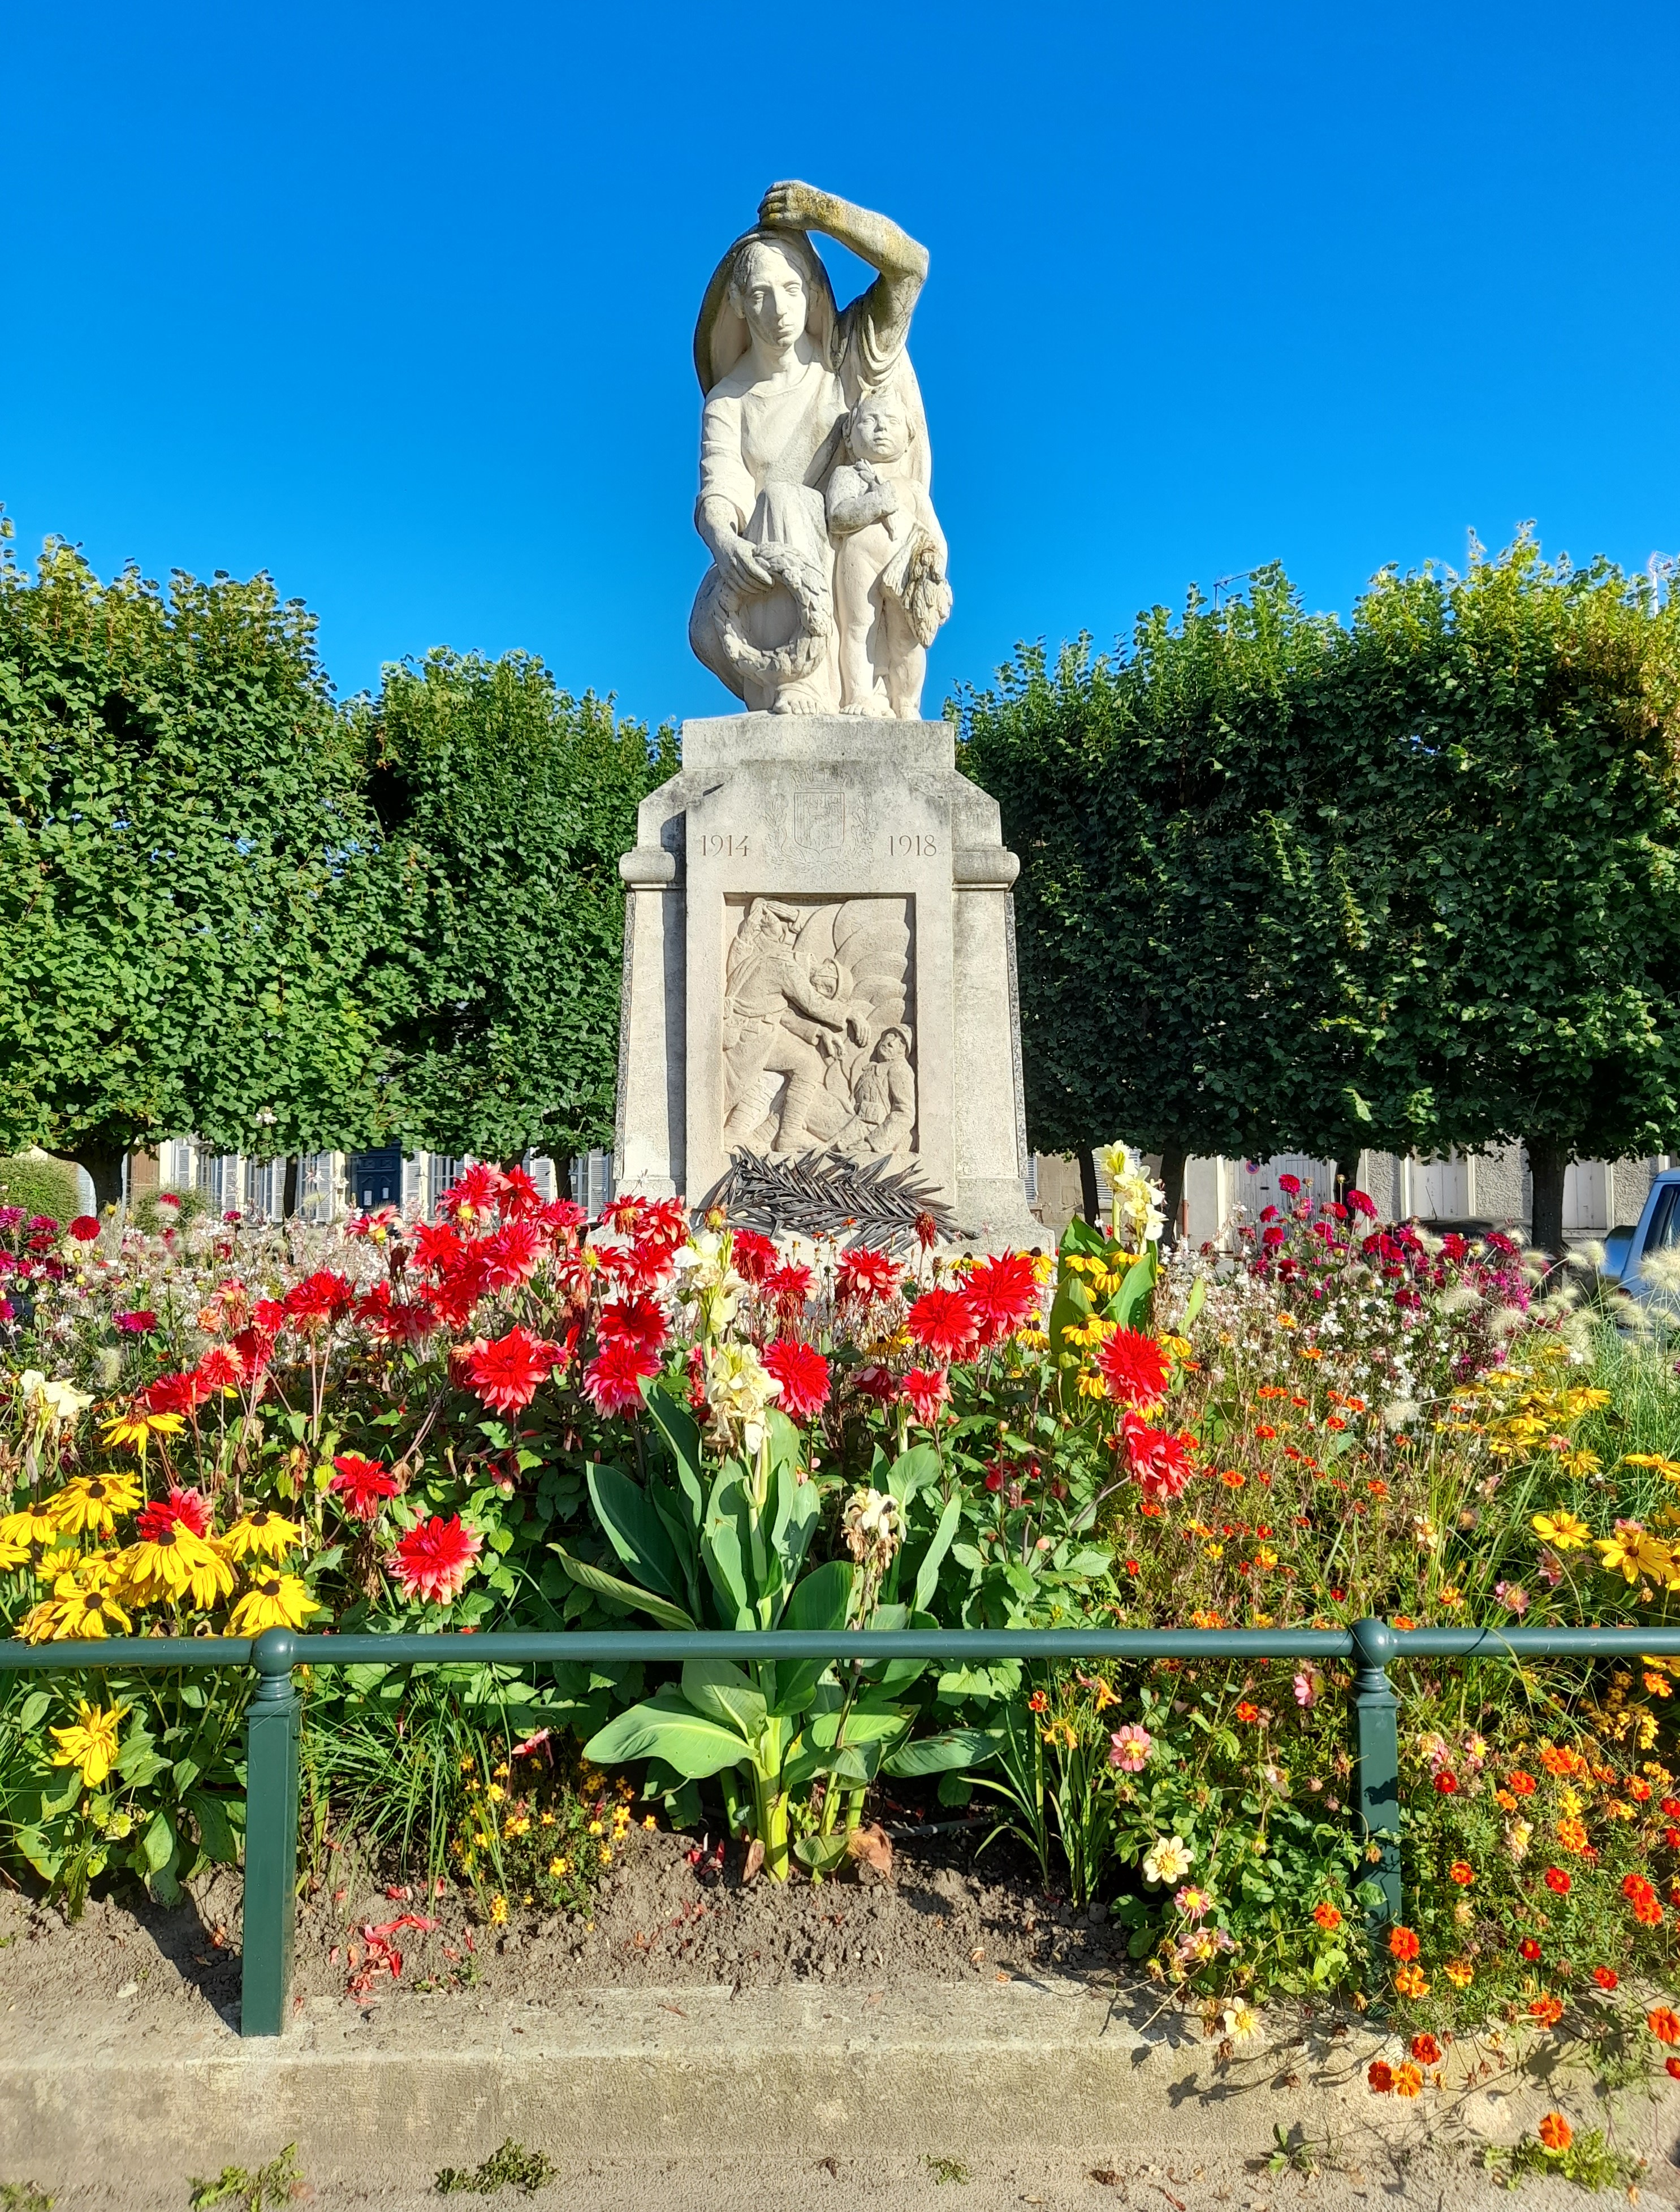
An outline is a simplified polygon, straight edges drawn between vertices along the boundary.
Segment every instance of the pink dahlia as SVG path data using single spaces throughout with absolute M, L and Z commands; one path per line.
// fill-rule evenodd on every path
M 902 1391 L 905 1401 L 910 1404 L 919 1421 L 931 1427 L 937 1419 L 938 1408 L 949 1400 L 949 1383 L 946 1371 L 942 1369 L 928 1370 L 913 1367 L 903 1378 Z
M 464 1527 L 458 1513 L 446 1520 L 435 1515 L 409 1530 L 389 1556 L 387 1565 L 405 1594 L 446 1605 L 458 1595 L 482 1548 L 482 1540 L 477 1531 Z
M 1109 1759 L 1110 1765 L 1124 1773 L 1140 1772 L 1146 1763 L 1152 1743 L 1150 1733 L 1139 1723 L 1126 1723 L 1111 1733 Z
M 658 1371 L 658 1357 L 634 1338 L 622 1337 L 602 1342 L 595 1358 L 585 1368 L 583 1386 L 597 1412 L 604 1417 L 640 1411 L 643 1401 L 641 1382 Z
M 852 1246 L 843 1254 L 836 1272 L 836 1291 L 840 1300 L 863 1303 L 890 1297 L 897 1289 L 903 1275 L 901 1267 L 890 1255 L 860 1246 Z
M 1131 1473 L 1142 1489 L 1145 1501 L 1154 1503 L 1181 1497 L 1193 1472 L 1190 1458 L 1196 1448 L 1196 1439 L 1187 1431 L 1173 1432 L 1150 1425 L 1128 1413 L 1123 1421 L 1123 1447 Z

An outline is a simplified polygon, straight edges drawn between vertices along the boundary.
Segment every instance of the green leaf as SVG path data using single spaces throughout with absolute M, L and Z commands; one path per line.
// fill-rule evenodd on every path
M 986 1765 L 997 1756 L 1001 1740 L 998 1731 L 965 1728 L 947 1730 L 934 1735 L 913 1739 L 884 1760 L 884 1771 L 899 1778 L 909 1778 Z
M 683 1696 L 697 1712 L 734 1730 L 749 1743 L 755 1742 L 764 1729 L 767 1710 L 765 1698 L 742 1668 L 723 1660 L 689 1660 L 683 1663 L 681 1680 Z
M 155 1814 L 140 1838 L 137 1848 L 145 1869 L 155 1875 L 161 1872 L 173 1856 L 177 1849 L 177 1838 L 173 1822 L 167 1812 L 161 1810 Z
M 548 1547 L 558 1556 L 567 1573 L 580 1586 L 644 1612 L 668 1629 L 694 1630 L 697 1624 L 681 1607 L 577 1559 L 557 1543 Z
M 616 1717 L 585 1746 L 585 1756 L 598 1764 L 610 1766 L 654 1757 L 688 1780 L 701 1780 L 744 1762 L 749 1755 L 739 1735 L 679 1704 L 655 1700 L 634 1706 Z
M 35 1690 L 24 1699 L 19 1716 L 19 1728 L 26 1734 L 38 1727 L 52 1707 L 52 1693 L 46 1690 Z
M 618 1468 L 604 1464 L 591 1464 L 586 1471 L 590 1495 L 598 1520 L 611 1545 L 633 1580 L 676 1602 L 685 1595 L 685 1578 L 664 1525 L 646 1493 Z
M 926 1611 L 937 1587 L 939 1568 L 954 1540 L 960 1522 L 964 1499 L 960 1489 L 949 1499 L 937 1527 L 917 1570 L 912 1609 L 919 1613 Z
M 215 1796 L 199 1790 L 188 1792 L 185 1802 L 197 1826 L 201 1844 L 207 1856 L 216 1863 L 231 1865 L 237 1862 L 237 1844 L 227 1809 Z

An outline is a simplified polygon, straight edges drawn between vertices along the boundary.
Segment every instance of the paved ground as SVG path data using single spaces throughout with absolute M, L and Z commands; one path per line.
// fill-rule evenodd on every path
M 1485 2142 L 1511 2142 L 1554 2104 L 1586 2124 L 1602 2116 L 1586 2083 L 1526 2080 L 1491 2053 L 1484 2071 L 1463 2044 L 1448 2055 L 1447 2087 L 1410 2105 L 1371 2096 L 1363 2068 L 1385 2045 L 1357 2023 L 1272 2024 L 1270 2038 L 1225 2061 L 1192 2020 L 1081 1981 L 1043 1981 L 844 1992 L 819 1989 L 573 1992 L 515 2008 L 458 1994 L 370 2006 L 313 1999 L 278 2042 L 244 2044 L 220 2018 L 163 2022 L 86 2005 L 21 2031 L 17 2012 L 0 2014 L 0 2184 L 32 2180 L 65 2212 L 185 2212 L 190 2178 L 261 2163 L 293 2140 L 315 2206 L 325 2212 L 407 2212 L 446 2203 L 613 2207 L 613 2212 L 778 2212 L 856 2202 L 878 2212 L 984 2212 L 1031 2204 L 1180 2212 L 1392 2206 L 1440 2211 L 1500 2201 L 1480 2160 Z M 440 2197 L 432 2179 L 442 2166 L 472 2166 L 510 2137 L 551 2158 L 557 2179 L 537 2196 Z M 1624 2100 L 1620 2137 L 1651 2161 L 1643 2198 L 1680 2204 L 1680 2089 L 1659 2100 Z M 1279 2128 L 1318 2172 L 1267 2170 Z M 1525 2185 L 1528 2203 L 1582 2206 L 1582 2192 L 1548 2182 Z

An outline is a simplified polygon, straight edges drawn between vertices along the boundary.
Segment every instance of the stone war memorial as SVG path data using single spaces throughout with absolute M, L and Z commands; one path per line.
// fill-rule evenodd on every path
M 722 1186 L 737 1216 L 773 1229 L 897 1231 L 926 1211 L 948 1238 L 998 1246 L 1040 1240 L 1025 1200 L 1026 1139 L 1010 890 L 1019 863 L 1001 844 L 998 804 L 955 769 L 953 726 L 922 716 L 925 651 L 952 605 L 946 543 L 932 502 L 931 439 L 907 341 L 929 256 L 890 220 L 791 182 L 766 193 L 756 225 L 729 247 L 705 289 L 693 349 L 703 402 L 695 526 L 710 558 L 689 618 L 694 652 L 742 702 L 742 712 L 683 723 L 681 772 L 640 804 L 637 846 L 619 864 L 628 889 L 616 1159 L 620 1188 L 702 1201 Z M 840 310 L 809 232 L 829 235 L 879 272 L 862 296 Z

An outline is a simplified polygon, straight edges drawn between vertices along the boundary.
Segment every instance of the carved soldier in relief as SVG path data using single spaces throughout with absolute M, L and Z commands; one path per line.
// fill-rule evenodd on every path
M 871 899 L 799 903 L 756 897 L 747 906 L 725 963 L 725 1149 L 789 1155 L 817 1149 L 862 1158 L 912 1150 L 917 1104 L 910 1030 L 902 1019 L 909 989 L 909 941 L 902 901 Z

